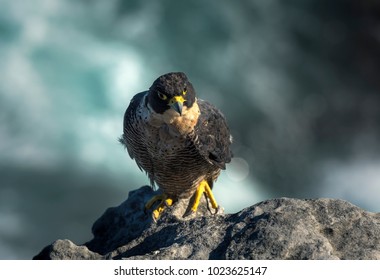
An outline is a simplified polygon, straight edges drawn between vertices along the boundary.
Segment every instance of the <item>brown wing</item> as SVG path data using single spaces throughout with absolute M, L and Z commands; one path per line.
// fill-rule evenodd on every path
M 199 152 L 206 160 L 222 169 L 225 169 L 225 164 L 230 162 L 232 157 L 230 146 L 232 142 L 232 138 L 225 118 L 221 112 L 213 105 L 206 101 L 198 99 L 198 104 L 201 113 L 195 128 L 195 137 L 194 144 Z

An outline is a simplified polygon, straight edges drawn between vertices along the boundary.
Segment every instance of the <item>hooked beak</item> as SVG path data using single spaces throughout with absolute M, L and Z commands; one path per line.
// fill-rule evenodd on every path
M 185 102 L 185 98 L 184 100 L 183 96 L 174 96 L 169 102 L 169 106 L 173 109 L 181 116 L 182 115 L 183 103 Z

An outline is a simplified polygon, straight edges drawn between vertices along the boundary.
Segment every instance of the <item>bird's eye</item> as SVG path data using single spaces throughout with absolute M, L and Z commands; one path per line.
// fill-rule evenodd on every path
M 164 94 L 160 92 L 158 92 L 158 97 L 162 100 L 166 100 L 167 98 L 168 97 Z
M 187 94 L 187 89 L 188 88 L 184 87 L 182 94 L 185 95 Z

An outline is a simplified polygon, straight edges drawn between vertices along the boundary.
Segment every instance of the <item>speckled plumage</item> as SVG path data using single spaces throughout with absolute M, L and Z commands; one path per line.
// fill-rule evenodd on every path
M 232 139 L 225 119 L 221 112 L 210 103 L 196 98 L 194 89 L 184 73 L 168 73 L 158 78 L 149 90 L 140 93 L 134 96 L 124 115 L 124 132 L 120 140 L 125 146 L 131 158 L 135 160 L 140 169 L 145 170 L 149 177 L 152 185 L 156 184 L 163 192 L 173 198 L 188 197 L 194 192 L 202 180 L 206 180 L 211 187 L 225 166 L 231 159 L 230 143 Z M 185 101 L 181 113 L 179 113 L 167 104 L 168 100 L 176 96 L 183 96 Z

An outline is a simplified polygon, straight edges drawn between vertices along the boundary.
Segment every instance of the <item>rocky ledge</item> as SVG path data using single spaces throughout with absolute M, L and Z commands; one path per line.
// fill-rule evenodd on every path
M 222 210 L 212 214 L 208 209 L 206 200 L 204 199 L 196 216 L 181 217 L 187 210 L 188 200 L 181 200 L 164 212 L 158 221 L 154 222 L 149 214 L 144 213 L 143 208 L 146 201 L 155 193 L 147 186 L 131 192 L 127 200 L 117 207 L 109 208 L 94 224 L 92 230 L 94 239 L 82 245 L 77 245 L 69 240 L 58 240 L 44 248 L 34 259 L 234 259 L 380 259 L 380 213 L 367 212 L 345 201 L 333 199 L 308 199 L 304 200 L 284 198 L 268 200 L 244 209 L 235 214 L 224 214 Z

